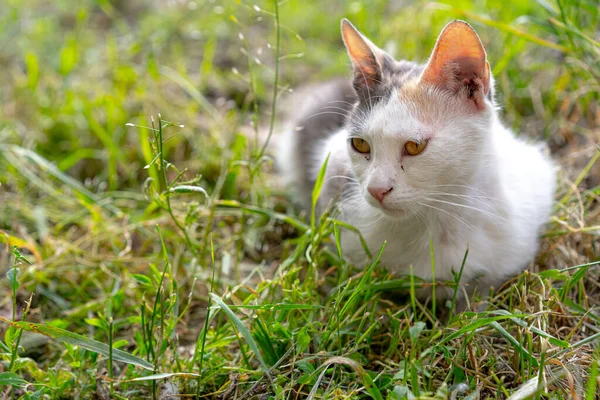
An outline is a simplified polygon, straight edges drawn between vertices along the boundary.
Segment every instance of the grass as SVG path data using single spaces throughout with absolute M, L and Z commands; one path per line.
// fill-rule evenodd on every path
M 599 391 L 600 284 L 600 157 L 598 4 L 591 0 L 560 0 L 505 2 L 403 2 L 401 6 L 380 0 L 366 2 L 268 1 L 251 2 L 177 1 L 27 1 L 6 0 L 0 6 L 0 264 L 2 274 L 0 308 L 0 397 L 30 399 L 51 398 L 354 399 L 596 399 Z M 451 19 L 464 18 L 476 27 L 488 49 L 504 120 L 523 136 L 546 141 L 561 170 L 555 208 L 535 264 L 495 293 L 483 313 L 449 314 L 446 305 L 417 301 L 414 289 L 434 284 L 389 274 L 374 256 L 368 265 L 351 265 L 342 258 L 339 232 L 350 229 L 327 211 L 322 215 L 300 213 L 277 184 L 263 131 L 277 135 L 276 102 L 298 84 L 348 73 L 348 62 L 339 37 L 340 18 L 344 16 L 398 57 L 425 60 L 439 30 Z

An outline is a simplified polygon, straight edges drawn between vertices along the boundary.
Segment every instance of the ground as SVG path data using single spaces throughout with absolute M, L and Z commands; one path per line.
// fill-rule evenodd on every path
M 244 2 L 220 1 L 3 0 L 0 8 L 0 267 L 2 274 L 0 308 L 0 398 L 114 398 L 349 399 L 476 399 L 495 398 L 598 399 L 600 316 L 600 179 L 599 32 L 600 7 L 594 0 L 471 2 L 383 1 L 329 2 L 306 0 Z M 276 181 L 269 149 L 262 151 L 277 106 L 296 85 L 349 74 L 349 64 L 339 35 L 339 21 L 344 16 L 396 57 L 425 61 L 440 29 L 453 18 L 465 19 L 477 29 L 488 51 L 504 121 L 522 136 L 546 142 L 561 171 L 554 211 L 545 231 L 539 256 L 528 270 L 495 293 L 484 312 L 451 315 L 445 305 L 417 301 L 411 294 L 424 283 L 388 274 L 382 265 L 348 265 L 332 246 L 338 226 L 329 214 L 312 219 L 296 208 Z

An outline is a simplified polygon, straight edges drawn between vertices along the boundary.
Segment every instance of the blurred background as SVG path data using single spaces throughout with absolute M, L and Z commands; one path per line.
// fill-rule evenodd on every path
M 4 277 L 15 261 L 20 267 L 20 289 L 0 299 L 0 317 L 21 318 L 11 311 L 35 293 L 28 320 L 47 323 L 106 341 L 106 319 L 114 315 L 116 330 L 129 350 L 144 351 L 138 328 L 140 303 L 152 304 L 152 282 L 157 288 L 164 254 L 155 227 L 159 225 L 173 267 L 172 293 L 178 308 L 189 292 L 189 312 L 173 322 L 184 346 L 196 340 L 205 315 L 211 272 L 211 245 L 214 240 L 219 293 L 237 285 L 249 270 L 261 278 L 307 242 L 295 241 L 302 223 L 292 217 L 298 213 L 275 183 L 271 163 L 257 156 L 265 138 L 255 141 L 254 131 L 264 132 L 271 122 L 274 91 L 279 104 L 299 85 L 349 74 L 350 65 L 340 37 L 340 18 L 346 17 L 375 43 L 396 57 L 425 62 L 442 27 L 455 18 L 466 20 L 477 30 L 489 54 L 502 119 L 524 138 L 545 141 L 561 169 L 557 202 L 535 268 L 565 268 L 600 259 L 600 170 L 598 166 L 600 135 L 600 47 L 599 38 L 600 6 L 597 0 L 353 1 L 294 0 L 273 1 L 163 0 L 0 0 L 0 291 L 9 294 L 10 284 Z M 53 346 L 40 360 L 42 369 L 95 385 L 87 376 L 72 347 Z M 157 164 L 157 142 L 153 131 L 137 126 L 156 126 L 159 116 L 177 124 L 164 131 L 164 157 L 169 163 L 168 178 L 199 187 L 193 194 L 170 195 Z M 598 270 L 577 283 L 581 305 L 569 303 L 582 316 L 597 300 Z M 321 302 L 315 286 L 307 285 L 294 301 L 308 305 Z M 281 288 L 298 289 L 295 274 L 287 281 L 265 283 L 278 302 Z M 230 347 L 235 337 L 223 322 L 223 340 L 215 345 L 215 353 Z M 229 375 L 219 367 L 213 389 L 217 390 Z M 10 251 L 15 245 L 34 265 L 29 265 Z M 67 362 L 74 372 L 43 367 Z M 29 354 L 41 351 L 34 342 L 22 342 Z M 240 357 L 233 355 L 222 362 L 236 369 Z M 292 316 L 285 324 L 292 332 L 299 320 Z M 175 360 L 181 349 L 176 341 L 172 345 Z M 274 325 L 270 312 L 264 326 Z M 196 366 L 188 365 L 175 370 L 190 371 Z M 328 322 L 328 309 L 319 318 Z M 240 290 L 251 298 L 256 292 Z

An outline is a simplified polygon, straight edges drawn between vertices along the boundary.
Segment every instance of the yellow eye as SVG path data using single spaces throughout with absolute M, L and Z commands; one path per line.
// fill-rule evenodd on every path
M 370 145 L 364 140 L 360 138 L 352 138 L 351 140 L 351 144 L 354 149 L 355 150 L 360 153 L 365 154 L 370 153 Z
M 405 150 L 408 155 L 418 155 L 426 148 L 428 141 L 426 140 L 423 141 L 418 143 L 413 141 L 408 141 L 405 145 Z

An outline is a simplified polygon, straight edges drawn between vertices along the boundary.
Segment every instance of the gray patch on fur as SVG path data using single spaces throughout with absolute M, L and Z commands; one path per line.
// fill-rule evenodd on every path
M 296 182 L 296 191 L 301 199 L 301 203 L 306 206 L 310 204 L 310 197 L 316 178 L 316 173 L 320 166 L 316 165 L 315 149 L 324 144 L 325 140 L 341 128 L 345 126 L 353 134 L 360 134 L 361 121 L 367 119 L 370 112 L 378 103 L 387 101 L 394 89 L 400 89 L 407 81 L 418 78 L 425 66 L 408 61 L 396 61 L 386 53 L 380 61 L 382 68 L 382 77 L 380 82 L 372 88 L 366 96 L 356 89 L 357 84 L 350 79 L 339 78 L 327 82 L 309 86 L 298 92 L 288 103 L 287 110 L 288 120 L 292 122 L 293 135 L 291 140 L 296 153 L 298 164 L 301 169 L 300 174 L 300 182 Z
M 296 182 L 296 191 L 305 205 L 310 204 L 310 194 L 314 185 L 316 177 L 311 172 L 318 168 L 314 165 L 316 161 L 315 158 L 316 148 L 322 145 L 327 138 L 345 124 L 348 116 L 357 101 L 357 97 L 349 79 L 336 79 L 328 82 L 309 86 L 299 92 L 290 99 L 287 112 L 292 123 L 293 134 L 291 138 L 292 142 L 292 148 L 296 151 L 295 157 L 300 168 L 300 182 Z

